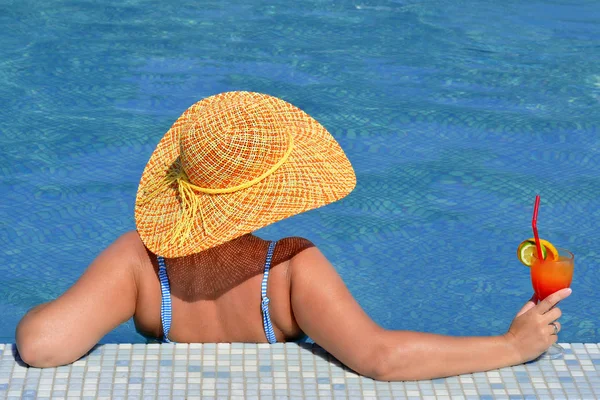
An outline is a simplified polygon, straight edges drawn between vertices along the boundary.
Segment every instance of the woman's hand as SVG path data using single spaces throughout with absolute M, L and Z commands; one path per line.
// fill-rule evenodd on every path
M 561 327 L 560 323 L 555 321 L 562 315 L 561 310 L 555 306 L 562 300 L 568 297 L 572 292 L 570 288 L 557 291 L 538 303 L 538 299 L 535 295 L 530 299 L 518 313 L 512 322 L 508 331 L 504 336 L 515 349 L 521 358 L 521 362 L 526 362 L 535 359 L 557 341 L 558 337 L 555 333 L 560 332 Z M 556 332 L 552 322 L 556 325 L 557 330 Z

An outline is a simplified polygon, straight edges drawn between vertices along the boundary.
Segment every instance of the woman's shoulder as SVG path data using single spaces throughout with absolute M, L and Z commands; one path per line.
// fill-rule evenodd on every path
M 132 230 L 124 233 L 117 237 L 117 238 L 108 248 L 121 253 L 134 256 L 146 253 L 146 248 L 141 239 L 137 231 Z
M 303 237 L 294 236 L 292 237 L 286 237 L 278 240 L 274 251 L 272 264 L 277 265 L 286 261 L 290 260 L 306 250 L 310 248 L 316 247 L 314 243 L 307 239 Z
M 123 233 L 116 239 L 114 243 L 115 245 L 119 244 L 129 246 L 127 247 L 135 248 L 144 247 L 143 243 L 137 231 L 135 230 L 131 230 Z
M 115 239 L 113 243 L 109 245 L 105 251 L 109 253 L 121 263 L 125 263 L 136 272 L 145 264 L 151 264 L 148 251 L 136 230 L 132 230 L 121 234 Z
M 277 247 L 282 247 L 298 249 L 301 251 L 305 249 L 310 247 L 314 247 L 316 245 L 312 241 L 306 238 L 298 236 L 291 236 L 287 237 L 277 240 Z

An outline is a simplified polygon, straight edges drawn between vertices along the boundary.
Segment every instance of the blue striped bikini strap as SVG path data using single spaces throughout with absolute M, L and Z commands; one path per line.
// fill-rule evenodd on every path
M 163 340 L 167 343 L 171 342 L 168 338 L 172 318 L 170 288 L 167 273 L 165 261 L 163 257 L 157 256 L 159 267 L 159 277 L 161 288 L 161 293 L 162 297 L 161 304 L 161 319 L 163 330 Z M 273 253 L 275 248 L 276 242 L 270 242 L 267 254 L 264 271 L 263 279 L 261 285 L 261 305 L 263 317 L 263 324 L 267 341 L 272 344 L 277 342 L 271 320 L 269 310 L 269 299 L 267 295 L 267 286 Z
M 164 342 L 168 343 L 172 342 L 168 338 L 169 333 L 171 324 L 172 312 L 170 289 L 167 273 L 165 261 L 163 257 L 157 256 L 159 267 L 159 277 L 161 288 L 161 293 L 162 297 L 161 304 L 161 319 L 163 330 L 163 338 Z
M 260 289 L 261 304 L 263 317 L 263 325 L 265 329 L 265 334 L 270 344 L 277 343 L 277 338 L 275 338 L 275 333 L 273 329 L 273 324 L 271 321 L 271 316 L 269 313 L 269 304 L 270 300 L 267 296 L 267 282 L 269 279 L 269 271 L 271 268 L 271 261 L 273 257 L 273 253 L 275 249 L 275 244 L 278 242 L 270 242 L 269 245 L 269 249 L 267 252 L 267 259 L 265 263 L 265 271 Z

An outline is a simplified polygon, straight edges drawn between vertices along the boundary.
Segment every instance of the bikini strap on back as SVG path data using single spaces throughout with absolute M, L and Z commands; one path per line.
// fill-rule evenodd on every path
M 276 242 L 270 242 L 269 246 L 265 265 L 263 278 L 261 286 L 261 305 L 263 317 L 263 324 L 266 336 L 269 343 L 272 344 L 277 342 L 274 332 L 273 326 L 271 320 L 269 310 L 269 304 L 270 300 L 267 296 L 267 286 L 272 257 L 273 255 Z
M 160 281 L 162 298 L 161 303 L 161 319 L 163 330 L 163 338 L 164 342 L 169 343 L 171 342 L 168 337 L 169 332 L 171 324 L 172 312 L 170 289 L 167 273 L 165 260 L 162 256 L 157 256 L 159 267 L 159 279 Z

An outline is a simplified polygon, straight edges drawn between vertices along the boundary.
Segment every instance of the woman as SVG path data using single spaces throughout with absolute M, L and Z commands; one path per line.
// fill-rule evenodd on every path
M 405 380 L 426 379 L 493 369 L 522 363 L 536 358 L 558 339 L 560 310 L 555 305 L 571 293 L 565 288 L 540 302 L 534 297 L 519 311 L 506 334 L 492 337 L 452 337 L 418 332 L 385 330 L 374 323 L 355 301 L 328 260 L 308 240 L 295 237 L 269 242 L 252 235 L 253 231 L 290 216 L 334 202 L 347 195 L 355 187 L 355 174 L 347 158 L 333 137 L 318 122 L 288 102 L 263 94 L 231 91 L 207 98 L 191 106 L 162 138 L 144 170 L 135 202 L 136 231 L 124 234 L 100 254 L 74 286 L 57 299 L 31 309 L 19 323 L 15 337 L 21 358 L 31 366 L 48 367 L 74 362 L 92 348 L 109 331 L 133 317 L 138 332 L 168 342 L 279 342 L 295 340 L 305 334 L 357 373 L 381 380 Z

